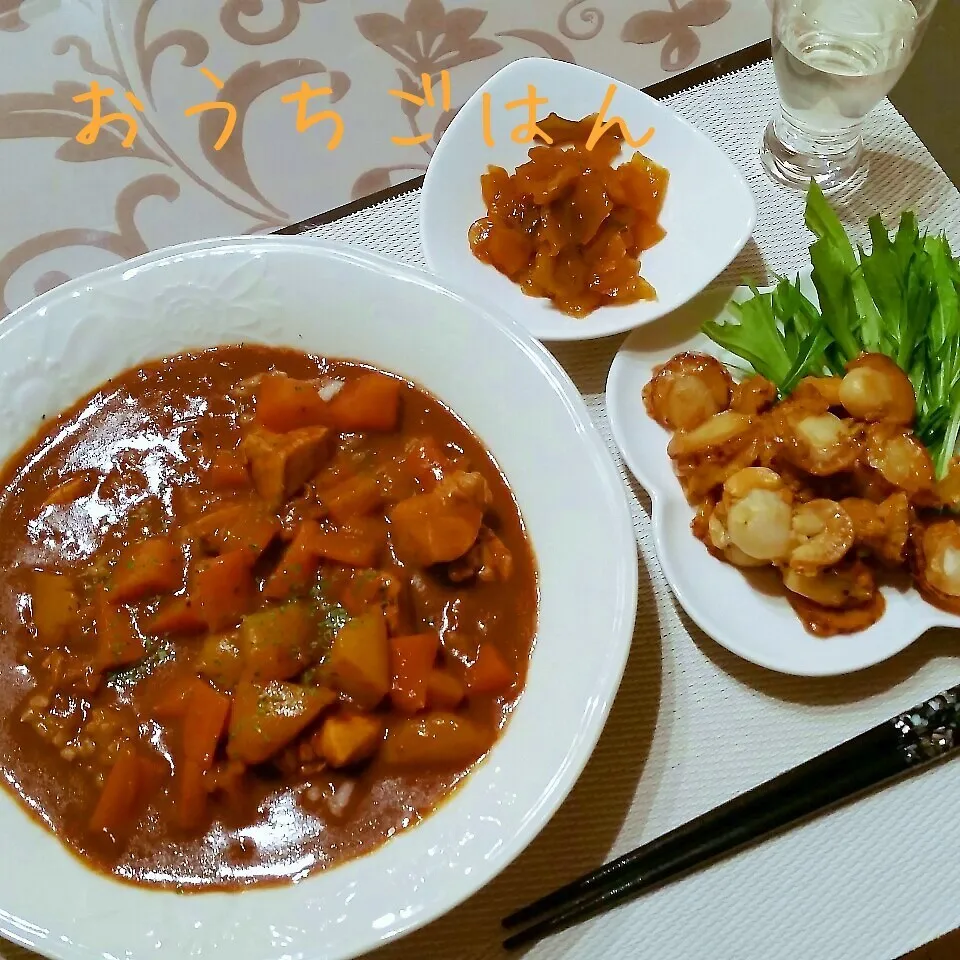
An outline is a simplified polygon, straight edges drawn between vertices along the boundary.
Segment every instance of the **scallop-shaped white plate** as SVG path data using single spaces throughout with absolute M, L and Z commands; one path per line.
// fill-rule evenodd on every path
M 735 258 L 754 231 L 757 213 L 753 194 L 741 172 L 718 145 L 669 107 L 629 85 L 580 66 L 542 58 L 525 58 L 507 65 L 483 85 L 460 110 L 444 134 L 429 164 L 421 196 L 421 242 L 430 270 L 501 307 L 543 341 L 564 341 L 604 337 L 647 324 L 681 306 L 706 288 Z M 653 137 L 639 150 L 670 171 L 670 180 L 660 220 L 667 237 L 641 257 L 641 273 L 656 289 L 658 299 L 624 306 L 604 306 L 584 318 L 569 317 L 544 299 L 527 297 L 514 282 L 474 257 L 467 238 L 471 224 L 486 214 L 479 180 L 491 164 L 512 171 L 527 159 L 531 143 L 517 143 L 511 134 L 528 119 L 525 106 L 508 109 L 506 105 L 523 98 L 531 88 L 548 101 L 535 112 L 538 120 L 551 111 L 572 120 L 598 113 L 611 86 L 615 91 L 607 117 L 622 116 L 634 141 L 653 128 Z M 485 138 L 485 118 L 488 112 L 491 146 Z M 627 145 L 621 154 L 625 160 L 634 151 Z
M 960 620 L 928 604 L 914 589 L 885 586 L 886 612 L 879 622 L 860 633 L 821 639 L 807 632 L 779 589 L 763 590 L 764 580 L 713 558 L 689 528 L 695 512 L 686 501 L 666 451 L 670 434 L 646 414 L 641 395 L 655 367 L 685 349 L 708 353 L 728 362 L 740 363 L 699 332 L 704 322 L 726 313 L 731 297 L 739 301 L 752 296 L 747 288 L 710 291 L 654 325 L 636 331 L 625 341 L 612 364 L 607 383 L 607 403 L 613 435 L 629 468 L 652 499 L 654 543 L 666 578 L 682 607 L 698 627 L 728 650 L 751 662 L 784 674 L 819 677 L 850 673 L 875 665 L 901 652 L 933 626 L 960 626 Z M 816 292 L 806 273 L 803 277 L 805 294 L 816 302 Z
M 630 650 L 637 602 L 637 551 L 623 482 L 575 387 L 553 358 L 519 326 L 417 270 L 340 245 L 297 237 L 211 240 L 162 250 L 64 284 L 0 321 L 0 460 L 12 456 L 41 423 L 111 377 L 161 355 L 239 341 L 290 346 L 317 354 L 362 360 L 417 381 L 449 405 L 487 445 L 513 489 L 537 557 L 540 595 L 537 636 L 526 688 L 501 739 L 458 791 L 433 814 L 366 856 L 280 887 L 188 895 L 123 885 L 84 867 L 0 788 L 0 933 L 52 958 L 150 960 L 338 960 L 358 956 L 437 917 L 471 895 L 511 862 L 547 822 L 578 778 L 602 730 Z

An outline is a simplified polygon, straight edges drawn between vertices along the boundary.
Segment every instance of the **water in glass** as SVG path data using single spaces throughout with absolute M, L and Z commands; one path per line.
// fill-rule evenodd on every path
M 895 85 L 912 57 L 936 0 L 775 0 L 773 27 L 773 59 L 781 100 L 781 112 L 768 129 L 764 140 L 763 161 L 768 172 L 781 182 L 804 188 L 812 177 L 828 190 L 842 186 L 860 166 L 863 150 L 860 128 L 865 117 Z

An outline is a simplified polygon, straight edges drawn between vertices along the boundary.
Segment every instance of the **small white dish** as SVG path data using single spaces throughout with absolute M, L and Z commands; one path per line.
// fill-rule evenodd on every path
M 537 556 L 540 597 L 537 635 L 526 688 L 500 741 L 465 782 L 435 813 L 368 855 L 286 886 L 188 895 L 124 885 L 86 868 L 0 788 L 0 935 L 57 960 L 181 960 L 187 956 L 204 960 L 342 960 L 360 955 L 431 921 L 473 894 L 510 863 L 546 824 L 578 778 L 603 728 L 629 654 L 637 605 L 637 550 L 623 482 L 574 385 L 552 357 L 518 325 L 442 285 L 428 274 L 339 245 L 303 238 L 244 238 L 197 242 L 155 252 L 62 285 L 0 321 L 0 461 L 9 458 L 41 423 L 121 371 L 180 351 L 239 341 L 284 345 L 323 355 L 363 360 L 415 380 L 444 401 L 483 439 L 511 484 Z
M 626 84 L 579 66 L 549 59 L 525 58 L 507 65 L 482 86 L 459 111 L 442 138 L 429 164 L 421 197 L 421 241 L 430 270 L 504 309 L 544 342 L 601 338 L 645 325 L 673 311 L 705 289 L 734 259 L 752 235 L 757 217 L 755 197 L 740 171 L 717 145 L 667 106 Z M 661 219 L 667 237 L 641 257 L 641 274 L 657 289 L 657 300 L 624 306 L 606 306 L 581 319 L 565 315 L 547 300 L 528 297 L 508 278 L 475 258 L 468 242 L 468 227 L 486 213 L 479 179 L 491 164 L 511 171 L 526 160 L 531 145 L 514 142 L 510 132 L 528 121 L 527 107 L 505 108 L 505 104 L 525 97 L 531 85 L 550 102 L 537 109 L 537 120 L 552 112 L 569 119 L 579 119 L 599 112 L 611 83 L 617 87 L 607 118 L 622 117 L 635 141 L 652 126 L 655 135 L 639 150 L 669 170 L 670 180 Z M 495 146 L 487 146 L 484 135 L 484 96 L 490 94 L 490 130 Z M 630 157 L 634 150 L 625 144 L 621 159 Z
M 667 454 L 668 433 L 646 413 L 641 395 L 656 366 L 685 350 L 702 352 L 744 366 L 699 332 L 705 321 L 724 315 L 731 298 L 741 301 L 752 296 L 747 288 L 710 291 L 658 324 L 635 332 L 627 338 L 613 361 L 607 383 L 607 404 L 613 436 L 631 472 L 651 496 L 655 545 L 664 574 L 682 608 L 703 631 L 728 650 L 753 663 L 780 673 L 808 677 L 825 677 L 855 672 L 894 657 L 934 626 L 960 627 L 960 619 L 929 605 L 914 588 L 903 591 L 884 586 L 886 610 L 881 620 L 866 630 L 847 636 L 819 638 L 807 632 L 779 588 L 768 593 L 756 588 L 742 571 L 711 556 L 689 528 L 694 512 L 686 500 Z M 816 292 L 807 273 L 802 275 L 805 294 L 816 303 Z

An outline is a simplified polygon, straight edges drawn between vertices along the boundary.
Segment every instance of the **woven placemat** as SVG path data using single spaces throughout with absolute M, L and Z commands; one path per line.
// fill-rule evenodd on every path
M 795 765 L 957 681 L 956 638 L 946 633 L 928 635 L 896 660 L 853 677 L 814 681 L 771 674 L 736 659 L 696 629 L 677 607 L 659 569 L 652 543 L 647 497 L 628 476 L 610 435 L 603 394 L 608 367 L 623 337 L 555 347 L 554 353 L 577 383 L 628 485 L 642 562 L 639 612 L 632 656 L 605 732 L 575 791 L 546 829 L 516 863 L 472 900 L 432 925 L 376 953 L 377 960 L 487 960 L 500 955 L 499 918 L 531 898 Z M 900 956 L 960 925 L 960 877 L 947 856 L 960 847 L 960 823 L 949 802 L 960 788 L 960 765 L 948 765 L 886 790 L 531 949 L 528 956 L 542 960 L 649 957 L 653 960 L 888 960 Z M 769 271 L 792 272 L 805 262 L 809 238 L 802 226 L 803 196 L 780 190 L 763 176 L 757 158 L 759 138 L 778 101 L 771 66 L 765 62 L 669 98 L 669 105 L 712 137 L 745 172 L 758 200 L 760 219 L 754 239 L 723 279 L 765 281 Z M 901 116 L 885 101 L 867 123 L 870 174 L 861 191 L 840 208 L 853 234 L 866 240 L 865 219 L 876 210 L 891 218 L 909 207 L 931 229 L 945 228 L 954 241 L 960 234 L 960 195 Z M 425 268 L 418 237 L 418 192 L 412 192 L 303 233 L 346 242 Z M 8 944 L 0 953 L 12 960 L 31 956 Z

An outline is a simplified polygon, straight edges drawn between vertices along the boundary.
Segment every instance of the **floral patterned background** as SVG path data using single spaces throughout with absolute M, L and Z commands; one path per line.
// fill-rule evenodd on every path
M 765 0 L 542 0 L 526 4 L 500 0 L 0 0 L 0 172 L 9 188 L 0 229 L 0 315 L 64 279 L 164 245 L 202 237 L 271 231 L 423 173 L 436 143 L 457 109 L 485 80 L 513 58 L 546 55 L 598 69 L 640 87 L 768 37 L 770 16 Z M 399 99 L 391 89 L 423 96 L 422 74 L 438 79 L 449 70 L 450 109 Z M 79 142 L 95 108 L 88 96 L 93 82 L 109 93 L 100 104 L 103 117 L 116 112 L 130 117 L 102 127 L 93 143 Z M 328 92 L 310 98 L 306 114 L 336 112 L 298 132 L 295 96 L 302 86 Z M 343 136 L 332 150 L 327 146 L 339 128 Z M 404 147 L 394 137 L 423 140 Z

